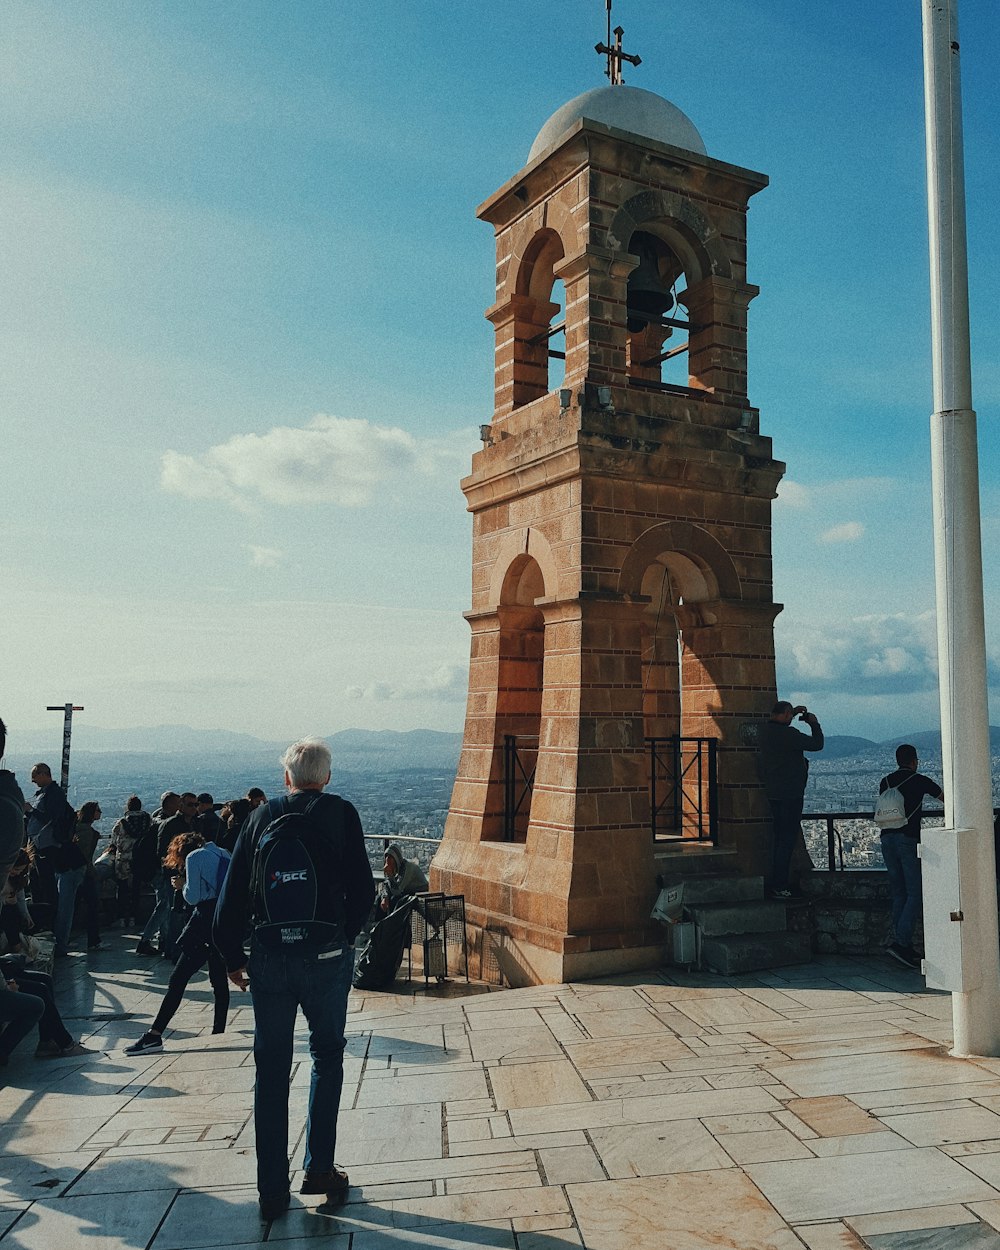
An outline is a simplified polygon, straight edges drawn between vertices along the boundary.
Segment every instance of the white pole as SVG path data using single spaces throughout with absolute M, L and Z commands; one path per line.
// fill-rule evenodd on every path
M 961 880 L 970 883 L 971 897 L 962 896 L 964 982 L 970 989 L 953 995 L 954 1054 L 1000 1055 L 1000 981 L 985 648 L 976 418 L 972 407 L 962 125 L 956 0 L 922 0 L 930 260 L 934 413 L 931 419 L 932 478 L 943 769 L 947 827 L 974 832 L 960 843 L 961 853 L 975 862 L 962 864 Z

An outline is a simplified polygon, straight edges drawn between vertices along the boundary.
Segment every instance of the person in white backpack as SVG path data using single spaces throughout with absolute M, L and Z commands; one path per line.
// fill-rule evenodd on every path
M 893 940 L 886 950 L 889 955 L 907 967 L 919 969 L 920 961 L 912 946 L 914 928 L 922 903 L 920 862 L 917 852 L 920 835 L 923 796 L 944 800 L 943 790 L 935 781 L 917 771 L 918 759 L 916 748 L 910 744 L 901 744 L 896 750 L 897 769 L 881 779 L 879 790 L 880 795 L 891 789 L 897 790 L 903 798 L 905 823 L 896 828 L 881 828 L 881 848 L 889 880 L 893 934 Z

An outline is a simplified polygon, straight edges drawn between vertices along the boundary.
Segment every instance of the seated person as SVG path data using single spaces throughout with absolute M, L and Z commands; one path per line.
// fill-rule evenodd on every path
M 0 976 L 0 1024 L 5 1026 L 0 1034 L 0 1067 L 6 1067 L 12 1051 L 40 1020 L 44 1010 L 44 1004 L 38 997 L 20 992 L 19 983 Z
M 60 1058 L 81 1056 L 92 1052 L 73 1039 L 65 1027 L 55 1002 L 52 978 L 46 974 L 24 968 L 20 958 L 0 957 L 0 974 L 7 985 L 8 995 L 0 991 L 0 1001 L 15 1010 L 19 1024 L 16 1036 L 8 1044 L 8 1035 L 12 1027 L 10 1023 L 0 1038 L 0 1057 L 5 1061 L 13 1048 L 26 1034 L 34 1023 L 38 1024 L 39 1042 L 35 1055 L 42 1058 Z M 29 998 L 33 1004 L 30 1009 L 15 1000 Z M 11 1019 L 0 1007 L 0 1019 Z
M 32 852 L 28 847 L 19 851 L 7 877 L 0 895 L 0 929 L 6 941 L 7 953 L 20 950 L 22 935 L 32 932 L 35 926 L 25 899 L 25 887 L 32 860 Z
M 378 905 L 381 912 L 386 913 L 394 907 L 399 899 L 428 891 L 428 880 L 421 867 L 414 861 L 405 859 L 398 843 L 391 843 L 386 849 L 383 868 L 385 880 L 379 885 Z

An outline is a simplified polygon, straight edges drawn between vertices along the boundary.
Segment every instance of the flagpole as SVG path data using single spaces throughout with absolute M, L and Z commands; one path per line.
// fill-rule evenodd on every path
M 972 407 L 965 202 L 957 0 L 922 0 L 931 301 L 933 400 L 931 443 L 936 595 L 943 766 L 947 828 L 957 831 L 961 908 L 950 917 L 962 925 L 960 991 L 953 992 L 954 1054 L 1000 1055 L 1000 981 L 985 642 L 976 415 Z

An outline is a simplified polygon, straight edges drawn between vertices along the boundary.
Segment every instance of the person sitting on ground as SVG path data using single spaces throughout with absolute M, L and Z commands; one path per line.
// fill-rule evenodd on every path
M 0 1067 L 6 1067 L 14 1049 L 40 1020 L 45 1009 L 44 1004 L 38 996 L 21 992 L 18 982 L 0 975 L 0 1025 L 5 1025 L 0 1036 Z
M 213 1034 L 225 1032 L 230 995 L 225 961 L 213 943 L 212 928 L 217 900 L 230 863 L 230 854 L 198 833 L 183 833 L 172 841 L 164 862 L 165 869 L 173 875 L 174 889 L 182 891 L 184 900 L 192 909 L 187 922 L 175 943 L 180 953 L 171 975 L 165 995 L 153 1024 L 138 1040 L 124 1048 L 127 1054 L 138 1054 L 162 1049 L 162 1035 L 180 1004 L 189 981 L 207 962 L 215 1003 Z
M 143 811 L 139 796 L 133 795 L 126 802 L 124 815 L 113 826 L 110 843 L 117 893 L 117 918 L 125 925 L 138 921 L 141 891 L 155 866 L 152 861 L 155 851 L 150 813 Z M 149 851 L 145 858 L 150 862 L 143 862 L 143 846 Z
M 428 891 L 428 880 L 422 869 L 415 861 L 406 859 L 403 855 L 400 845 L 394 842 L 389 845 L 385 852 L 383 869 L 385 878 L 379 887 L 379 908 L 384 913 L 392 909 L 399 899 Z
M 22 936 L 30 933 L 36 928 L 25 898 L 25 887 L 32 863 L 32 853 L 30 848 L 22 848 L 8 874 L 2 892 L 2 905 L 0 909 L 0 929 L 6 941 L 7 953 L 20 952 Z
M 16 984 L 18 993 L 33 997 L 41 1002 L 42 1010 L 38 1020 L 39 1043 L 35 1053 L 37 1058 L 61 1058 L 82 1056 L 93 1052 L 73 1038 L 66 1028 L 56 1005 L 52 977 L 46 974 L 24 968 L 20 957 L 0 957 L 0 972 L 6 982 Z
M 246 798 L 249 802 L 251 806 L 252 811 L 268 800 L 264 791 L 258 787 L 251 787 L 246 794 Z

